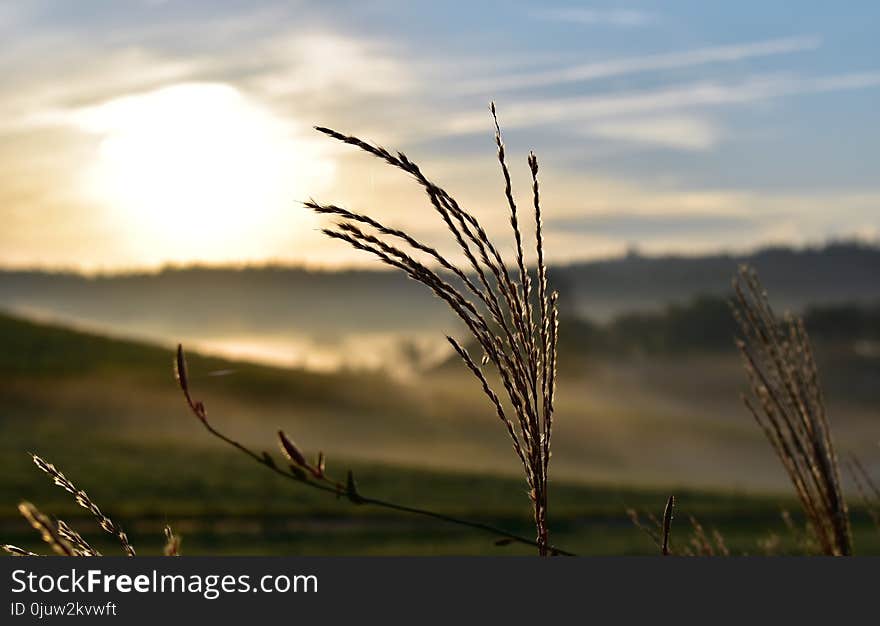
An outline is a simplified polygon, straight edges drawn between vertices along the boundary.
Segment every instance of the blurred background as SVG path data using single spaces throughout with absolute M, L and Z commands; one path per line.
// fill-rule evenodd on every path
M 785 474 L 739 397 L 747 385 L 733 341 L 735 329 L 728 307 L 731 277 L 742 262 L 756 266 L 777 309 L 803 314 L 816 350 L 840 455 L 857 454 L 873 477 L 880 475 L 880 201 L 878 182 L 880 81 L 875 4 L 782 3 L 631 2 L 534 3 L 59 1 L 35 0 L 0 4 L 0 528 L 5 542 L 36 546 L 15 506 L 27 498 L 101 542 L 71 501 L 32 466 L 28 451 L 53 462 L 125 526 L 143 552 L 160 552 L 165 522 L 184 536 L 184 553 L 353 554 L 520 553 L 475 533 L 352 506 L 281 481 L 208 436 L 186 409 L 170 371 L 174 347 L 181 341 L 190 350 L 192 386 L 224 431 L 259 449 L 275 450 L 274 433 L 281 426 L 311 455 L 324 450 L 331 474 L 354 468 L 363 492 L 530 532 L 526 490 L 505 434 L 463 365 L 450 354 L 445 334 L 465 338 L 465 329 L 423 288 L 319 232 L 323 221 L 300 204 L 311 197 L 366 213 L 431 243 L 457 261 L 454 242 L 414 182 L 375 159 L 316 134 L 311 125 L 329 126 L 404 152 L 478 216 L 510 261 L 513 249 L 487 103 L 497 101 L 518 199 L 531 201 L 526 155 L 533 148 L 540 158 L 548 259 L 562 308 L 559 389 L 550 501 L 550 533 L 559 544 L 588 554 L 653 553 L 654 545 L 627 518 L 628 507 L 659 514 L 669 492 L 678 494 L 680 511 L 723 533 L 736 552 L 792 551 L 800 539 L 783 523 L 782 510 L 797 511 Z M 880 552 L 880 539 L 858 506 L 853 518 L 857 549 Z

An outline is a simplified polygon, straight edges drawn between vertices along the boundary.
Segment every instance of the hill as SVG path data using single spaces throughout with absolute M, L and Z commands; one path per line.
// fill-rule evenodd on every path
M 497 550 L 485 537 L 350 505 L 284 484 L 207 435 L 184 407 L 170 373 L 173 350 L 0 315 L 0 452 L 5 460 L 0 485 L 0 527 L 6 540 L 28 545 L 29 529 L 16 515 L 15 504 L 25 496 L 89 533 L 90 522 L 81 518 L 70 499 L 33 468 L 24 451 L 36 451 L 58 465 L 119 520 L 145 552 L 159 550 L 161 525 L 170 520 L 183 535 L 188 553 L 492 553 Z M 753 495 L 787 489 L 780 468 L 737 402 L 738 367 L 734 357 L 706 356 L 671 359 L 592 362 L 561 380 L 554 460 L 553 530 L 557 541 L 585 553 L 650 553 L 654 547 L 626 521 L 626 507 L 659 510 L 670 490 L 679 495 L 680 506 L 710 527 L 720 527 L 735 550 L 752 552 L 773 533 L 782 536 L 781 550 L 793 544 L 778 515 L 780 506 L 793 507 L 787 496 Z M 513 453 L 472 381 L 454 368 L 404 383 L 364 371 L 324 374 L 190 355 L 190 377 L 197 396 L 205 401 L 213 424 L 258 449 L 274 450 L 274 430 L 283 426 L 310 455 L 324 449 L 331 473 L 353 467 L 364 493 L 457 514 L 528 532 L 528 515 Z M 876 406 L 831 395 L 841 449 L 859 451 L 868 461 L 876 432 Z M 857 531 L 872 550 L 865 520 L 858 518 Z M 110 548 L 98 530 L 87 536 Z
M 336 272 L 269 266 L 240 268 L 169 268 L 156 273 L 109 274 L 93 276 L 35 271 L 0 271 L 0 300 L 6 309 L 35 309 L 102 323 L 114 321 L 151 325 L 175 323 L 182 330 L 202 328 L 206 325 L 232 332 L 256 328 L 275 333 L 296 325 L 314 333 L 416 329 L 435 326 L 450 319 L 427 292 L 397 272 L 357 270 Z M 880 300 L 880 247 L 843 243 L 798 250 L 786 248 L 763 249 L 747 256 L 722 255 L 695 257 L 647 257 L 634 254 L 621 258 L 551 268 L 551 278 L 572 315 L 600 321 L 633 310 L 654 309 L 703 295 L 723 295 L 729 291 L 730 280 L 740 263 L 755 265 L 779 306 L 800 309 L 808 305 L 875 302 Z
M 750 254 L 738 255 L 725 254 L 690 257 L 650 257 L 632 254 L 624 258 L 579 264 L 559 268 L 553 273 L 561 292 L 569 295 L 571 310 L 576 316 L 597 320 L 608 319 L 621 313 L 662 307 L 670 304 L 687 302 L 697 296 L 720 296 L 729 293 L 732 276 L 741 264 L 748 264 L 756 268 L 778 307 L 801 311 L 808 306 L 845 303 L 867 303 L 880 301 L 880 247 L 850 243 L 834 243 L 822 247 L 797 249 L 783 247 L 762 249 Z
M 182 340 L 205 352 L 285 366 L 301 366 L 325 372 L 341 367 L 389 369 L 403 375 L 438 363 L 448 356 L 448 346 L 442 336 L 462 330 L 455 319 L 428 291 L 398 273 L 381 271 L 316 271 L 289 267 L 215 268 L 190 267 L 150 273 L 85 276 L 69 273 L 0 271 L 0 310 L 95 331 L 170 345 Z M 729 291 L 730 279 L 740 262 L 756 265 L 778 308 L 804 309 L 809 306 L 852 304 L 861 305 L 880 303 L 880 248 L 839 243 L 814 250 L 771 249 L 740 257 L 724 255 L 691 258 L 638 256 L 551 268 L 551 280 L 560 293 L 565 317 L 600 324 L 623 315 L 662 311 L 672 305 L 687 306 L 697 297 L 722 297 Z

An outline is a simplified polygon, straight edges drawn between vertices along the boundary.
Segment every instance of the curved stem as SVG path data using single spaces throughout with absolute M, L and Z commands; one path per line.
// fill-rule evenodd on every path
M 286 438 L 282 432 L 278 432 L 285 450 L 292 447 L 292 453 L 295 458 L 294 463 L 300 467 L 291 466 L 289 471 L 280 468 L 268 453 L 260 454 L 214 428 L 207 420 L 207 412 L 203 403 L 193 399 L 190 393 L 186 360 L 182 345 L 178 345 L 175 363 L 175 376 L 189 408 L 209 433 L 281 476 L 321 491 L 332 493 L 337 496 L 344 495 L 354 504 L 369 505 L 431 518 L 491 533 L 506 540 L 540 548 L 542 553 L 549 552 L 555 555 L 575 556 L 573 553 L 526 538 L 487 524 L 463 519 L 427 510 L 362 496 L 358 492 L 352 475 L 349 470 L 347 484 L 336 483 L 324 476 L 322 468 L 317 471 L 303 462 L 302 456 Z M 326 482 L 322 483 L 312 481 L 304 470 L 308 470 L 317 478 Z
M 386 501 L 357 494 L 356 498 L 349 496 L 349 500 L 357 504 L 374 506 L 435 519 L 486 532 L 503 538 L 512 542 L 537 547 L 536 541 L 488 524 L 464 519 L 432 511 Z M 222 433 L 212 426 L 205 417 L 203 411 L 199 411 L 197 405 L 190 400 L 189 395 L 185 390 L 189 406 L 209 433 L 248 456 L 261 465 L 286 478 L 315 489 L 333 494 L 338 496 L 344 492 L 341 485 L 333 486 L 312 481 L 306 476 L 300 476 L 279 467 L 272 461 Z M 547 546 L 552 555 L 575 556 L 573 553 L 554 546 Z

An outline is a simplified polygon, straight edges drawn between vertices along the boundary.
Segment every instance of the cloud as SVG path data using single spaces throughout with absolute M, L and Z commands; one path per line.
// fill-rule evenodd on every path
M 324 94 L 326 98 L 338 100 L 340 94 L 352 96 L 400 96 L 411 88 L 414 80 L 407 65 L 397 60 L 403 55 L 397 54 L 387 42 L 365 38 L 357 38 L 328 32 L 305 34 L 293 32 L 275 38 L 265 51 L 264 57 L 272 69 L 254 79 L 253 84 L 271 96 L 314 94 Z
M 21 7 L 10 4 L 0 4 L 0 32 L 7 32 L 12 30 L 24 20 L 20 12 Z
M 45 50 L 68 46 L 68 38 L 40 43 L 39 37 L 12 48 L 13 56 L 52 59 L 20 74 L 9 73 L 10 79 L 0 78 L 0 134 L 26 132 L 65 121 L 70 111 L 116 98 L 145 93 L 168 86 L 198 82 L 222 82 L 231 84 L 262 102 L 280 116 L 326 124 L 345 118 L 349 129 L 365 132 L 375 126 L 369 118 L 386 116 L 395 107 L 412 107 L 405 97 L 417 82 L 417 76 L 407 55 L 380 37 L 359 37 L 328 31 L 305 31 L 287 26 L 254 41 L 231 35 L 221 51 L 212 54 L 177 50 L 156 43 L 137 45 L 138 36 L 131 35 L 132 44 L 119 48 L 82 43 L 65 56 L 49 55 Z M 253 17 L 248 29 L 259 29 L 265 25 L 265 18 Z M 161 40 L 165 33 L 148 29 L 151 38 Z M 241 23 L 229 27 L 245 28 Z
M 108 56 L 95 51 L 80 50 L 52 66 L 51 70 L 34 71 L 26 78 L 13 82 L 0 81 L 0 132 L 15 132 L 56 124 L 59 119 L 65 118 L 69 110 L 125 94 L 134 93 L 184 81 L 205 71 L 205 64 L 197 58 L 182 59 L 139 48 L 126 48 Z
M 572 208 L 558 216 L 550 215 L 546 220 L 546 242 L 554 263 L 573 261 L 623 253 L 632 242 L 637 242 L 640 250 L 648 254 L 688 253 L 713 253 L 719 250 L 740 251 L 763 245 L 807 245 L 824 242 L 829 236 L 844 238 L 858 237 L 875 242 L 880 223 L 880 191 L 853 193 L 828 191 L 808 194 L 795 190 L 771 194 L 752 190 L 719 189 L 711 190 L 663 189 L 607 181 L 619 195 L 612 199 L 594 196 L 590 184 L 582 196 L 580 208 Z
M 562 68 L 469 81 L 456 89 L 464 93 L 495 93 L 506 90 L 525 89 L 554 85 L 589 81 L 651 71 L 660 71 L 692 67 L 716 63 L 729 63 L 748 59 L 787 54 L 817 49 L 821 44 L 821 38 L 804 36 L 774 39 L 733 45 L 708 47 L 691 50 L 609 60 L 570 66 Z
M 630 242 L 637 241 L 641 250 L 652 253 L 717 251 L 719 247 L 738 250 L 769 243 L 817 244 L 831 233 L 846 236 L 880 226 L 880 191 L 875 187 L 856 193 L 851 188 L 802 190 L 795 186 L 775 191 L 744 186 L 729 188 L 670 181 L 642 180 L 561 167 L 557 157 L 542 160 L 542 189 L 549 258 L 555 263 L 622 253 Z M 419 239 L 439 246 L 450 259 L 459 260 L 454 244 L 444 248 L 449 239 L 442 221 L 435 215 L 417 187 L 393 171 L 388 171 L 377 163 L 374 173 L 343 171 L 338 178 L 347 184 L 333 191 L 333 200 L 353 209 L 367 211 L 386 224 L 412 231 Z M 501 197 L 502 181 L 497 164 L 488 153 L 454 159 L 422 159 L 411 153 L 428 176 L 442 185 L 478 217 L 492 238 L 499 241 L 503 252 L 511 249 L 509 218 Z M 365 262 L 359 255 L 335 257 L 347 251 L 342 247 L 316 244 L 308 254 L 328 264 Z M 524 164 L 511 153 L 515 194 L 521 206 L 529 205 L 528 175 Z
M 732 231 L 744 232 L 754 230 L 759 223 L 754 218 L 740 215 L 696 215 L 671 213 L 662 215 L 645 215 L 637 213 L 618 212 L 613 214 L 588 215 L 577 218 L 547 219 L 547 227 L 549 231 L 581 232 L 612 237 L 619 239 L 648 238 L 680 234 L 684 232 L 702 237 L 723 235 Z
M 302 174 L 304 191 L 289 192 L 263 228 L 237 233 L 224 250 L 225 259 L 268 259 L 341 265 L 371 262 L 358 253 L 327 242 L 291 201 L 309 195 L 364 210 L 442 246 L 447 234 L 416 185 L 377 160 L 318 136 L 305 152 L 300 141 L 311 141 L 307 122 L 331 126 L 404 150 L 481 218 L 492 236 L 510 237 L 482 94 L 501 94 L 501 121 L 509 136 L 516 189 L 524 206 L 530 202 L 524 142 L 534 143 L 540 154 L 553 261 L 617 252 L 636 237 L 645 251 L 693 250 L 721 245 L 754 245 L 768 238 L 795 242 L 850 230 L 875 234 L 880 228 L 880 193 L 870 189 L 857 198 L 850 187 L 864 169 L 840 175 L 847 163 L 870 160 L 875 148 L 868 135 L 858 136 L 861 117 L 846 118 L 830 97 L 826 115 L 842 136 L 861 137 L 854 149 L 821 156 L 839 165 L 825 170 L 818 159 L 779 166 L 772 189 L 790 185 L 788 193 L 769 191 L 747 168 L 736 178 L 742 189 L 718 189 L 706 180 L 733 180 L 716 172 L 762 146 L 751 140 L 756 130 L 718 109 L 801 95 L 880 86 L 880 71 L 850 72 L 866 58 L 835 47 L 834 55 L 781 56 L 820 48 L 819 36 L 766 38 L 739 27 L 729 32 L 741 43 L 614 57 L 593 37 L 587 45 L 553 38 L 563 29 L 572 34 L 637 33 L 664 17 L 639 11 L 552 9 L 509 23 L 509 45 L 488 40 L 480 21 L 463 23 L 455 6 L 428 36 L 408 28 L 379 5 L 338 13 L 314 4 L 291 9 L 290 3 L 271 3 L 257 12 L 242 2 L 212 10 L 172 3 L 155 10 L 113 12 L 110 22 L 26 14 L 0 6 L 0 30 L 15 37 L 0 37 L 0 171 L 0 262 L 126 266 L 159 264 L 169 260 L 224 260 L 190 242 L 160 245 L 124 212 L 94 200 L 86 183 L 107 139 L 138 130 L 137 139 L 155 141 L 198 130 L 208 120 L 200 113 L 173 129 L 148 131 L 145 124 L 126 118 L 124 128 L 100 127 L 123 109 L 100 108 L 101 103 L 159 105 L 157 97 L 183 85 L 227 84 L 248 106 L 234 117 L 262 126 L 248 112 L 251 105 L 280 124 L 244 134 L 286 141 L 304 157 L 332 160 L 336 174 L 325 189 L 301 167 L 252 168 L 259 192 L 275 188 L 260 177 L 275 170 L 286 183 Z M 754 60 L 822 63 L 829 75 L 781 74 L 753 74 Z M 598 152 L 630 152 L 634 146 L 693 152 L 673 159 L 597 158 Z M 708 165 L 683 172 L 681 185 L 664 178 L 734 135 L 743 141 L 727 154 L 721 145 Z M 816 138 L 779 132 L 781 159 Z M 682 46 L 678 33 L 655 30 L 657 45 Z M 176 139 L 172 158 L 151 160 L 157 171 L 187 154 Z M 791 104 L 792 132 L 802 133 L 803 111 Z M 840 193 L 798 190 L 806 179 L 813 190 L 841 184 Z M 717 37 L 720 32 L 701 24 L 699 37 Z M 211 189 L 212 199 L 227 201 L 232 194 Z M 587 160 L 599 176 L 575 168 Z M 600 56 L 584 64 L 587 50 Z M 558 130 L 576 136 L 562 142 Z M 839 37 L 829 24 L 828 40 Z
M 595 96 L 529 100 L 505 107 L 501 112 L 504 126 L 508 128 L 518 128 L 557 124 L 571 124 L 579 121 L 631 115 L 749 103 L 793 95 L 868 88 L 880 85 L 880 71 L 815 77 L 755 76 L 739 82 L 722 83 L 713 81 L 703 81 L 657 90 L 647 90 Z M 486 122 L 483 115 L 467 114 L 451 118 L 445 127 L 438 130 L 452 134 L 469 134 L 483 131 Z
M 706 150 L 716 145 L 722 133 L 716 126 L 703 118 L 683 117 L 665 117 L 626 119 L 602 121 L 585 126 L 582 131 L 586 135 L 645 145 L 691 151 Z
M 531 13 L 535 18 L 584 25 L 593 25 L 623 27 L 641 27 L 658 22 L 658 17 L 654 14 L 644 11 L 632 9 L 618 9 L 602 10 L 579 8 L 558 8 L 539 11 Z

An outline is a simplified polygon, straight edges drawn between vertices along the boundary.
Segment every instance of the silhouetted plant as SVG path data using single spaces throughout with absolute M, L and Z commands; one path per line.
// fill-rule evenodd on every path
M 478 219 L 460 205 L 449 193 L 425 176 L 416 164 L 400 151 L 394 154 L 383 148 L 328 128 L 316 127 L 319 132 L 359 148 L 412 176 L 426 193 L 431 205 L 447 228 L 468 264 L 461 268 L 435 249 L 403 231 L 389 227 L 368 216 L 335 206 L 309 201 L 305 205 L 318 213 L 339 218 L 334 226 L 322 229 L 325 234 L 371 254 L 429 288 L 439 298 L 444 301 L 463 322 L 482 351 L 482 358 L 474 358 L 463 344 L 450 337 L 446 338 L 480 385 L 510 437 L 515 453 L 521 462 L 529 488 L 537 534 L 536 542 L 541 555 L 548 554 L 548 479 L 556 381 L 558 333 L 557 293 L 549 291 L 544 253 L 537 156 L 528 154 L 535 228 L 536 275 L 537 293 L 533 294 L 532 279 L 526 266 L 521 225 L 494 103 L 490 106 L 495 128 L 495 141 L 515 245 L 516 267 L 512 273 Z M 493 388 L 482 368 L 491 362 L 507 395 L 503 401 Z
M 790 314 L 781 319 L 773 313 L 767 294 L 753 270 L 743 267 L 734 280 L 735 299 L 733 310 L 743 336 L 737 340 L 751 388 L 751 396 L 743 396 L 744 403 L 759 424 L 790 477 L 811 529 L 822 552 L 829 555 L 849 555 L 853 552 L 848 510 L 841 487 L 838 461 L 827 416 L 817 368 L 812 349 L 803 321 Z
M 40 533 L 41 537 L 52 549 L 57 554 L 63 556 L 102 556 L 100 552 L 91 546 L 81 535 L 62 520 L 55 520 L 44 514 L 35 506 L 28 502 L 21 502 L 18 507 L 19 511 L 32 527 Z M 37 455 L 31 454 L 32 460 L 38 468 L 51 478 L 55 484 L 74 496 L 76 503 L 90 513 L 102 529 L 118 539 L 126 555 L 133 558 L 136 554 L 123 529 L 102 511 L 86 492 L 78 488 L 59 470 L 52 464 L 47 462 Z M 9 544 L 0 546 L 6 552 L 14 556 L 39 556 L 31 552 Z M 166 535 L 170 545 L 173 537 L 175 556 L 179 551 L 179 538 L 175 537 L 171 531 L 170 527 L 166 527 Z M 170 551 L 166 546 L 166 555 Z
M 688 516 L 691 527 L 691 534 L 686 536 L 686 541 L 680 542 L 681 547 L 674 547 L 672 543 L 672 524 L 675 513 L 676 501 L 674 496 L 668 497 L 663 513 L 662 518 L 658 519 L 653 513 L 646 513 L 647 523 L 642 520 L 642 516 L 634 509 L 628 509 L 627 513 L 632 523 L 646 534 L 657 546 L 662 556 L 729 556 L 730 552 L 723 536 L 717 529 L 713 529 L 710 536 L 693 514 Z

